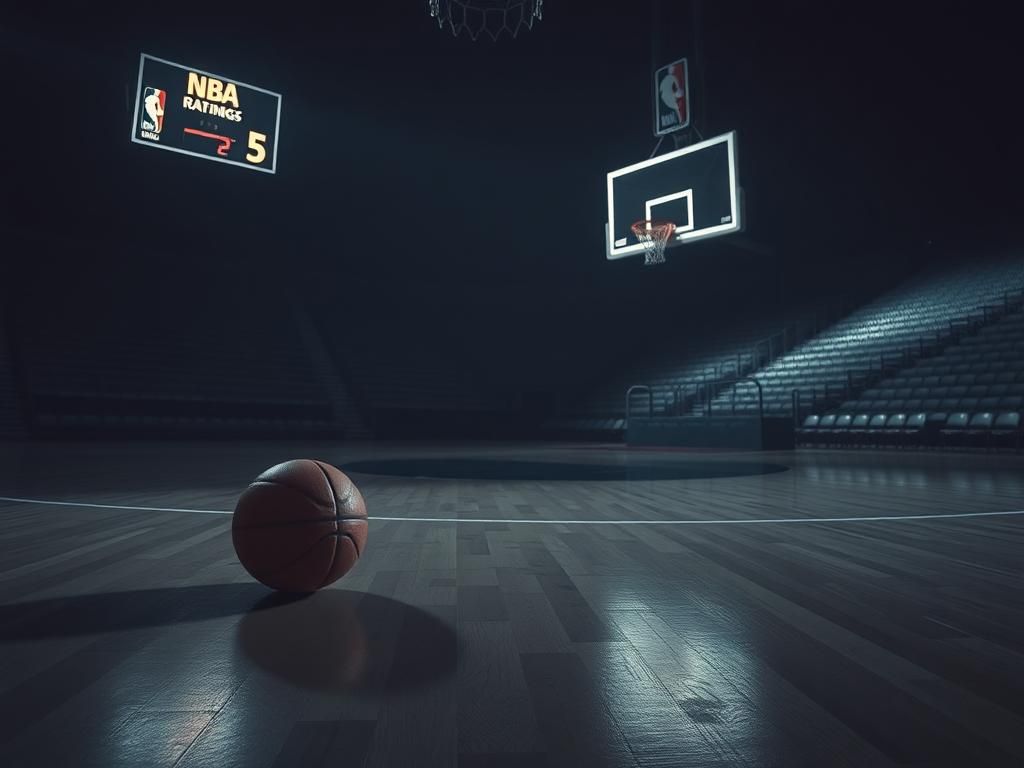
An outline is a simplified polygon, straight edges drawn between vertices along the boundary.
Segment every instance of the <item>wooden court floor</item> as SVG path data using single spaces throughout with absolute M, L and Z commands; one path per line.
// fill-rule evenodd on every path
M 0 766 L 238 766 L 687 766 L 1024 766 L 1024 513 L 1024 488 L 1024 456 L 806 451 L 756 455 L 625 451 L 597 446 L 83 443 L 0 444 Z M 249 578 L 232 554 L 229 514 L 238 493 L 265 467 L 295 456 L 353 465 L 371 515 L 368 547 L 355 570 L 330 588 L 304 599 L 275 596 Z M 367 466 L 406 475 L 367 474 Z

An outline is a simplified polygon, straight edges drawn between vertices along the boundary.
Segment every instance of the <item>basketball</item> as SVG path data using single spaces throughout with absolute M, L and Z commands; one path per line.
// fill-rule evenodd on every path
M 292 460 L 271 467 L 256 478 L 239 498 L 232 518 L 232 540 L 239 561 L 253 577 L 268 587 L 285 592 L 312 592 L 333 583 L 353 567 L 365 548 L 368 526 L 365 502 L 355 485 L 347 475 L 327 463 L 313 460 Z

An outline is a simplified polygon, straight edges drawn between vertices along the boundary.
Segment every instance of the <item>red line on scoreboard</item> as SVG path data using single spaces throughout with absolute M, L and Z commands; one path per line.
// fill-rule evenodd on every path
M 184 132 L 195 135 L 216 140 L 221 143 L 217 150 L 217 154 L 221 156 L 226 156 L 234 139 L 216 134 L 192 128 L 184 128 Z

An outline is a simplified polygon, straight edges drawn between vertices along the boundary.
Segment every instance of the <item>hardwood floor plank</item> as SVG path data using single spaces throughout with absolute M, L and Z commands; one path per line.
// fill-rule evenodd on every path
M 502 592 L 498 586 L 458 586 L 457 591 L 457 597 L 458 617 L 460 622 L 506 621 L 508 616 Z
M 549 763 L 597 766 L 634 766 L 639 765 L 618 725 L 606 707 L 580 658 L 575 654 L 528 653 L 521 655 L 524 677 L 532 699 L 538 725 L 543 736 Z
M 750 765 L 736 745 L 707 739 L 698 722 L 709 717 L 707 707 L 701 716 L 684 717 L 680 707 L 634 647 L 627 643 L 589 643 L 578 646 L 578 654 L 585 664 L 603 703 L 619 727 L 632 754 L 640 766 L 671 766 L 679 768 L 694 766 Z
M 267 466 L 295 455 L 317 455 L 340 466 L 357 459 L 470 457 L 508 470 L 515 462 L 680 464 L 762 460 L 790 467 L 772 475 L 632 481 L 434 479 L 354 474 L 371 514 L 368 545 L 356 567 L 338 583 L 305 600 L 275 598 L 248 576 L 233 554 L 229 515 L 0 502 L 0 753 L 2 766 L 174 765 L 178 768 L 269 768 L 274 765 L 459 766 L 558 765 L 753 767 L 1017 766 L 1024 763 L 1024 516 L 804 523 L 757 521 L 1014 511 L 1024 498 L 1024 457 L 816 451 L 760 455 L 639 452 L 590 446 L 279 443 L 151 444 L 32 444 L 0 446 L 0 494 L 87 503 L 230 511 L 240 490 Z M 461 522 L 380 521 L 379 517 L 458 518 Z
M 459 629 L 461 660 L 458 678 L 458 747 L 460 756 L 471 754 L 498 754 L 535 753 L 542 747 L 529 693 L 523 676 L 518 647 L 509 621 L 463 621 L 460 614 Z
M 97 641 L 89 646 L 74 652 L 42 671 L 5 691 L 0 697 L 0 710 L 5 714 L 0 720 L 0 745 L 10 741 L 34 723 L 121 664 L 127 654 L 125 649 L 100 649 L 101 642 Z
M 764 575 L 759 573 L 757 584 L 739 572 L 733 574 L 723 569 L 722 577 L 743 584 L 743 593 L 765 610 L 758 651 L 769 665 L 779 673 L 893 759 L 959 760 L 986 759 L 997 765 L 1007 763 L 1024 748 L 1024 743 L 1012 744 L 1012 753 L 1003 752 L 991 742 L 973 740 L 965 731 L 965 726 L 986 729 L 984 722 L 961 723 L 932 711 L 935 701 L 915 698 L 910 682 L 928 678 L 928 671 L 846 627 L 840 626 L 759 584 L 765 583 Z M 829 677 L 834 674 L 857 679 L 858 697 L 852 698 L 841 687 L 830 684 Z M 896 733 L 891 727 L 892 719 L 898 719 L 904 726 Z M 800 648 L 801 656 L 793 655 L 793 648 Z M 736 561 L 730 561 L 731 567 L 740 571 Z M 829 670 L 824 676 L 818 670 Z
M 274 759 L 273 768 L 328 768 L 341 765 L 359 768 L 365 764 L 376 725 L 375 721 L 301 721 L 294 724 L 281 750 Z

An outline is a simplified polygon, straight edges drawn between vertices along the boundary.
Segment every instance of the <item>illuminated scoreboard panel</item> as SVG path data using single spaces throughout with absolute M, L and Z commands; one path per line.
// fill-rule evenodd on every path
M 281 103 L 280 94 L 196 69 L 142 54 L 141 58 L 131 140 L 136 143 L 240 166 L 262 172 L 275 173 Z

